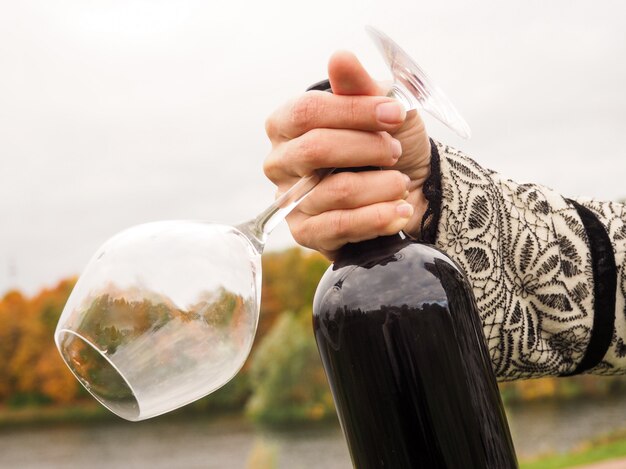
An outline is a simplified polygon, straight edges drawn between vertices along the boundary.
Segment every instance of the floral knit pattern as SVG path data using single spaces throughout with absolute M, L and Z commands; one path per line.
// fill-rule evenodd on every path
M 494 369 L 499 380 L 508 380 L 571 373 L 583 357 L 590 339 L 594 312 L 594 278 L 587 234 L 575 207 L 549 188 L 532 184 L 518 184 L 480 166 L 461 152 L 437 143 L 441 184 L 441 203 L 435 244 L 457 262 L 465 271 L 473 287 Z M 626 247 L 626 209 L 621 204 L 577 201 L 593 212 L 606 228 L 613 243 L 618 269 L 618 284 L 615 329 L 610 349 L 602 362 L 590 372 L 607 374 L 626 373 L 626 274 L 624 270 Z

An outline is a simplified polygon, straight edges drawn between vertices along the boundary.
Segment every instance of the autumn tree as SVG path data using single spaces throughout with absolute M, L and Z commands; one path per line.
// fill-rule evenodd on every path
M 7 367 L 6 372 L 14 387 L 13 394 L 21 397 L 27 402 L 34 401 L 38 402 L 47 401 L 66 403 L 75 399 L 78 388 L 78 384 L 63 362 L 56 349 L 53 336 L 56 324 L 74 284 L 74 279 L 61 281 L 55 288 L 44 290 L 31 300 L 4 297 L 3 304 L 4 308 L 10 308 L 9 317 L 5 317 L 1 322 L 14 330 L 14 339 L 11 344 L 6 363 Z M 6 356 L 6 350 L 2 355 Z
M 261 312 L 259 327 L 259 334 L 264 335 L 283 311 L 299 311 L 312 305 L 315 291 L 321 277 L 329 265 L 328 261 L 319 254 L 313 251 L 306 251 L 300 248 L 294 248 L 278 253 L 269 253 L 263 256 L 263 282 Z
M 247 404 L 247 412 L 254 420 L 270 423 L 282 423 L 306 420 L 317 420 L 335 417 L 335 412 L 331 392 L 326 380 L 310 325 L 311 309 L 307 308 L 297 315 L 287 312 L 281 315 L 260 345 L 252 360 L 250 371 L 253 388 L 253 394 Z
M 12 367 L 12 360 L 21 338 L 21 328 L 28 306 L 27 301 L 20 292 L 12 291 L 5 295 L 0 303 L 0 402 L 4 401 L 16 391 L 16 386 L 17 376 Z

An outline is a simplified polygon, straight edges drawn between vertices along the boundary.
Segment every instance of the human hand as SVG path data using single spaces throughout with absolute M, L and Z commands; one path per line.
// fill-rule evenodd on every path
M 328 69 L 333 94 L 320 91 L 307 92 L 276 110 L 266 121 L 266 132 L 272 144 L 272 149 L 264 164 L 265 175 L 278 186 L 278 194 L 283 193 L 301 178 L 320 168 L 340 168 L 366 166 L 384 167 L 384 171 L 344 172 L 328 175 L 286 219 L 294 238 L 301 245 L 317 250 L 332 260 L 339 248 L 345 244 L 397 233 L 401 230 L 412 236 L 417 236 L 427 204 L 421 189 L 430 172 L 430 143 L 422 120 L 416 110 L 406 113 L 399 102 L 385 96 L 386 89 L 371 78 L 353 54 L 345 52 L 336 52 L 330 59 Z

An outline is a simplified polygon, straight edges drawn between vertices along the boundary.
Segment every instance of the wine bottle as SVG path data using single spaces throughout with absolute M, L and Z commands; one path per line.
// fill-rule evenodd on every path
M 359 469 L 388 468 L 508 469 L 518 467 L 514 449 L 472 291 L 462 270 L 447 256 L 435 248 L 396 235 L 344 246 L 319 283 L 314 301 L 313 323 L 316 340 L 354 466 Z

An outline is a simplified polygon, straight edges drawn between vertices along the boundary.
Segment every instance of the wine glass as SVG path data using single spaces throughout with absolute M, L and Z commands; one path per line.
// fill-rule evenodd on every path
M 286 216 L 332 169 L 325 169 L 303 178 L 254 219 L 236 226 L 197 221 L 169 221 L 144 224 L 125 230 L 108 240 L 95 254 L 80 277 L 66 304 L 55 332 L 55 342 L 66 364 L 86 389 L 109 410 L 127 420 L 139 421 L 173 410 L 202 397 L 226 384 L 242 367 L 251 349 L 258 322 L 261 287 L 261 254 L 269 234 Z M 433 85 L 422 70 L 388 36 L 369 26 L 367 30 L 387 61 L 395 80 L 388 95 L 400 100 L 408 110 L 420 107 L 432 114 L 462 136 L 469 137 L 469 128 L 440 90 Z

